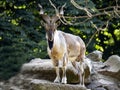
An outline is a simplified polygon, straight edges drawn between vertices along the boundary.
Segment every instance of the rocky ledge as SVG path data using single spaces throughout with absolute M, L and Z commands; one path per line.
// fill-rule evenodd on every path
M 32 60 L 28 63 L 23 64 L 23 65 L 21 68 L 21 72 L 17 75 L 11 78 L 7 81 L 3 82 L 1 80 L 0 85 L 0 90 L 90 90 L 120 90 L 120 57 L 116 55 L 113 55 L 109 57 L 107 61 L 103 63 L 103 62 L 99 61 L 102 59 L 102 53 L 98 51 L 94 51 L 87 56 L 91 61 L 92 67 L 93 65 L 92 73 L 90 74 L 89 68 L 87 68 L 85 69 L 86 75 L 86 80 L 85 82 L 86 88 L 79 85 L 79 78 L 70 62 L 68 65 L 67 71 L 68 83 L 68 84 L 53 83 L 53 81 L 55 78 L 55 71 L 51 62 L 51 60 L 47 59 L 41 59 L 37 58 Z

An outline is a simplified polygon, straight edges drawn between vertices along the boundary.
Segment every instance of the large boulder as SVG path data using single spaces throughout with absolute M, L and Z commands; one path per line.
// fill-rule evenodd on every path
M 26 74 L 24 73 L 34 74 L 35 77 L 34 78 L 44 79 L 47 80 L 54 81 L 55 77 L 56 77 L 55 70 L 50 59 L 46 59 L 42 60 L 38 58 L 31 60 L 31 62 L 24 64 L 21 69 L 21 73 L 22 73 Z M 67 72 L 66 70 L 67 75 L 68 83 L 79 83 L 79 78 L 76 70 L 72 65 L 70 61 L 67 66 Z M 91 66 L 90 64 L 89 58 L 88 60 L 86 57 L 86 61 L 88 61 L 89 63 L 85 63 L 86 66 L 85 71 L 85 77 L 87 80 L 90 74 L 90 70 L 89 67 Z M 62 70 L 60 70 L 60 74 L 62 74 Z M 85 81 L 88 83 L 88 80 Z
M 101 70 L 101 66 L 100 64 L 102 64 L 100 63 L 94 63 L 95 66 L 98 66 L 97 70 L 99 70 L 94 72 L 96 73 L 94 73 L 91 75 L 91 79 L 92 79 L 90 84 L 87 85 L 87 89 L 88 88 L 92 90 L 120 90 L 120 81 L 113 77 L 108 76 L 110 75 L 105 75 L 100 72 L 97 72 L 100 70 Z M 99 69 L 99 64 L 100 65 L 100 67 Z
M 87 87 L 93 90 L 120 90 L 120 79 L 119 81 L 120 75 L 120 57 L 116 55 L 113 55 L 109 57 L 108 60 L 105 60 L 107 61 L 103 63 L 103 62 L 97 60 L 93 60 L 92 64 L 93 64 L 94 69 L 94 73 L 93 73 L 91 78 L 92 80 L 91 82 Z
M 108 76 L 110 76 L 119 80 L 120 80 L 120 57 L 117 55 L 114 55 L 110 56 L 106 62 L 104 62 L 103 66 L 98 72 Z

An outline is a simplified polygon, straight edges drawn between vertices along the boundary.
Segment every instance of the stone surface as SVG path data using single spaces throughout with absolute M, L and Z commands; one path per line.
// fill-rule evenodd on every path
M 108 66 L 108 71 L 115 72 L 116 72 L 120 71 L 120 57 L 116 55 L 111 55 L 113 56 L 110 56 L 106 62 L 105 61 L 104 65 Z
M 102 66 L 101 68 L 98 72 L 105 75 L 113 77 L 119 80 L 120 80 L 120 57 L 116 55 L 113 55 L 109 57 L 107 61 L 103 64 L 103 68 Z
M 116 60 L 116 55 L 111 56 L 105 63 L 101 62 L 101 56 L 95 56 L 97 55 L 101 55 L 103 54 L 99 52 L 95 53 L 97 51 L 93 52 L 92 52 L 91 56 L 89 54 L 88 57 L 92 57 L 91 59 L 94 59 L 89 62 L 90 63 L 92 63 L 92 72 L 91 76 L 90 74 L 90 70 L 87 66 L 86 70 L 87 76 L 86 75 L 86 80 L 87 82 L 85 84 L 87 88 L 85 88 L 79 85 L 79 79 L 76 73 L 77 73 L 76 71 L 71 64 L 70 62 L 68 65 L 67 71 L 68 83 L 70 84 L 64 84 L 66 85 L 59 83 L 53 83 L 53 81 L 55 78 L 55 71 L 53 66 L 51 62 L 52 61 L 48 59 L 46 60 L 42 60 L 38 58 L 32 60 L 28 63 L 24 64 L 21 69 L 21 72 L 17 75 L 11 78 L 7 81 L 1 81 L 0 84 L 0 90 L 89 90 L 87 89 L 96 90 L 120 90 L 120 70 L 119 66 L 120 66 L 119 56 L 118 55 Z M 87 79 L 89 75 L 90 77 L 91 78 Z M 88 63 L 87 65 L 89 65 Z
M 102 58 L 102 54 L 104 54 L 100 51 L 96 50 L 92 52 L 87 55 L 87 57 L 93 61 L 97 61 L 98 63 Z
M 32 90 L 88 90 L 86 88 L 79 85 L 63 84 L 55 83 L 53 83 L 48 81 L 42 80 L 33 80 L 32 82 L 31 80 Z
M 21 69 L 21 73 L 25 73 L 24 74 L 26 73 L 33 74 L 34 72 L 35 78 L 43 79 L 47 80 L 54 81 L 54 80 L 56 76 L 54 68 L 52 64 L 51 60 L 46 59 L 44 60 L 39 59 L 35 59 L 33 60 L 29 63 L 24 64 Z M 79 78 L 77 72 L 70 62 L 69 62 L 67 66 L 67 72 L 66 70 L 67 74 L 68 83 L 79 83 Z M 90 74 L 89 66 L 88 68 L 87 66 L 85 70 L 86 76 L 85 74 L 86 79 L 88 79 L 88 78 Z M 62 70 L 60 70 L 61 75 L 62 74 Z M 87 59 L 86 59 L 87 61 L 89 60 Z M 88 62 L 87 65 L 89 64 Z M 88 80 L 85 81 L 87 82 Z M 39 73 L 41 74 L 38 74 Z
M 100 60 L 95 59 L 94 56 L 97 58 L 97 56 L 95 55 L 93 55 L 93 51 L 91 55 L 91 53 L 89 54 L 90 56 L 89 55 L 90 58 L 93 57 L 91 58 L 96 60 L 92 60 L 93 68 L 94 70 L 92 71 L 94 71 L 91 76 L 91 82 L 87 87 L 91 89 L 92 90 L 120 90 L 120 85 L 119 87 L 120 82 L 120 78 L 119 80 L 120 76 L 120 57 L 116 55 L 113 55 L 108 58 L 108 61 L 107 59 L 105 63 L 104 61 L 104 63 L 100 61 L 102 58 L 99 58 Z

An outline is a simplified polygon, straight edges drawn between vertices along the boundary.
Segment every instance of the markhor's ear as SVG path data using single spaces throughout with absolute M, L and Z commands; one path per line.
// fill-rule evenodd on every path
M 42 19 L 40 22 L 42 26 L 45 26 L 45 23 Z
M 60 26 L 61 22 L 62 21 L 57 21 L 56 23 L 57 27 Z

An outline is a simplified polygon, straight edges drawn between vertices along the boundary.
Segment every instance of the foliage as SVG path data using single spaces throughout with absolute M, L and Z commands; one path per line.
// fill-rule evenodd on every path
M 45 13 L 51 15 L 55 14 L 55 10 L 54 9 L 49 2 L 49 0 L 38 0 L 1 0 L 0 3 L 0 55 L 0 79 L 7 79 L 18 72 L 20 68 L 23 63 L 27 62 L 33 58 L 48 58 L 46 47 L 45 32 L 44 28 L 40 25 L 41 18 L 39 14 L 39 7 L 36 5 L 39 3 L 44 7 Z M 96 14 L 100 14 L 100 12 L 98 9 L 106 8 L 107 7 L 116 5 L 116 2 L 113 0 L 83 0 L 75 0 L 80 6 L 88 8 L 90 13 L 94 15 L 95 17 L 90 18 L 86 18 L 87 13 L 83 10 L 81 10 L 77 8 L 70 2 L 72 0 L 52 0 L 52 2 L 56 5 L 54 6 L 60 7 L 65 3 L 67 4 L 65 8 L 64 7 L 65 13 L 65 17 L 67 21 L 73 23 L 72 25 L 67 25 L 61 24 L 61 25 L 58 29 L 62 30 L 62 31 L 74 34 L 79 36 L 85 41 L 86 45 L 92 36 L 96 31 L 95 25 L 98 27 L 105 26 L 106 21 L 110 18 L 108 27 L 98 33 L 95 34 L 93 38 L 89 44 L 87 48 L 87 52 L 90 52 L 96 49 L 100 50 L 104 52 L 104 59 L 108 58 L 108 56 L 112 54 L 116 54 L 120 55 L 120 47 L 119 43 L 120 39 L 120 22 L 119 17 L 120 16 L 111 18 L 111 14 L 109 15 L 103 15 L 95 16 Z M 79 17 L 80 15 L 80 18 L 73 18 L 74 16 Z M 120 1 L 118 1 L 119 5 Z M 91 22 L 92 20 L 93 24 Z
M 47 57 L 46 50 L 46 44 L 44 34 L 41 27 L 40 26 L 40 20 L 39 18 L 37 9 L 33 11 L 32 4 L 34 2 L 21 0 L 16 1 L 10 0 L 12 1 L 8 1 L 2 0 L 4 1 L 0 1 L 1 10 L 0 17 L 0 38 L 0 79 L 3 79 L 3 77 L 6 79 L 15 74 L 19 69 L 22 64 L 31 59 L 37 57 L 45 58 Z
M 110 55 L 117 54 L 115 55 L 120 55 L 120 44 L 119 46 L 120 42 L 120 37 L 119 39 L 120 35 L 120 20 L 115 19 L 114 18 L 112 22 L 109 26 L 108 29 L 105 30 L 100 33 L 98 37 L 99 37 L 100 43 L 99 41 L 98 45 L 102 46 L 103 49 L 105 54 L 104 53 L 103 58 L 107 59 Z

